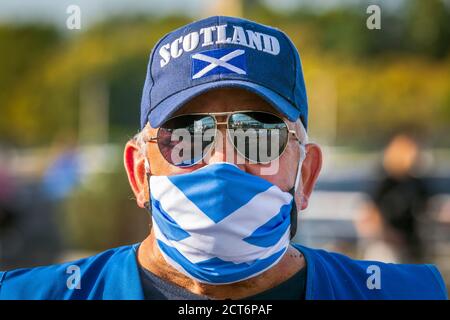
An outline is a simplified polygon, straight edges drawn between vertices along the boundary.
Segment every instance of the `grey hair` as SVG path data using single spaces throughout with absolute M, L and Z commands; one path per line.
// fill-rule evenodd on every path
M 303 144 L 304 145 L 308 143 L 309 139 L 307 132 L 303 124 L 299 118 L 295 123 L 298 128 L 298 136 L 300 140 L 301 144 Z
M 137 145 L 139 149 L 139 154 L 140 152 L 141 156 L 146 157 L 147 155 L 147 151 L 146 134 L 146 127 L 143 128 L 145 129 L 143 129 L 136 134 L 134 135 L 133 139 L 134 141 Z
M 133 139 L 139 148 L 139 151 L 142 156 L 146 157 L 147 155 L 147 142 L 146 137 L 147 133 L 146 131 L 147 127 L 144 127 L 144 129 L 140 131 L 136 134 L 134 135 Z M 308 136 L 307 132 L 303 124 L 299 118 L 295 123 L 297 131 L 298 137 L 302 145 L 303 145 L 307 144 L 309 139 Z

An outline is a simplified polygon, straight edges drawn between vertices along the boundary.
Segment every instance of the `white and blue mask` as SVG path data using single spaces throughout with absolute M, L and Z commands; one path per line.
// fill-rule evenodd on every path
M 151 209 L 154 233 L 160 250 L 166 261 L 180 272 L 202 283 L 223 284 L 238 282 L 258 275 L 275 265 L 287 250 L 290 238 L 291 212 L 294 204 L 292 192 L 285 192 L 261 177 L 246 173 L 233 164 L 225 163 L 215 163 L 189 173 L 170 176 L 151 176 L 149 180 L 151 195 Z

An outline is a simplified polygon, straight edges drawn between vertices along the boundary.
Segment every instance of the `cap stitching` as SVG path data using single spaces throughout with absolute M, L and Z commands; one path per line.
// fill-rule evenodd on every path
M 294 59 L 294 84 L 292 90 L 292 96 L 295 97 L 295 89 L 297 85 L 297 61 L 294 49 L 293 50 L 293 45 L 288 37 L 283 31 L 279 30 L 278 30 L 283 36 L 287 41 L 287 42 L 289 45 L 290 50 Z M 299 105 L 298 107 L 299 111 L 301 108 Z M 297 103 L 295 102 L 294 102 L 295 104 Z
M 297 72 L 298 68 L 301 68 L 301 63 L 300 58 L 299 56 L 298 59 L 298 63 L 300 63 L 297 67 L 297 56 L 295 51 L 294 48 L 296 49 L 293 43 L 290 39 L 285 33 L 284 31 L 279 30 L 284 37 L 285 37 L 288 42 L 289 46 L 294 58 L 294 85 L 292 90 L 292 94 L 294 98 L 295 96 L 295 90 L 297 86 Z M 300 112 L 299 118 L 300 118 L 306 129 L 307 127 L 307 121 L 305 118 L 305 112 Z M 302 101 L 305 105 L 303 106 L 299 105 L 298 108 L 300 110 L 305 109 L 307 114 L 307 100 L 303 101 Z M 304 89 L 305 90 L 304 95 L 305 93 L 305 99 L 307 99 L 306 92 L 306 83 Z M 298 55 L 299 55 L 298 50 L 296 50 Z M 293 104 L 297 105 L 296 102 Z M 304 76 L 301 77 L 304 78 Z

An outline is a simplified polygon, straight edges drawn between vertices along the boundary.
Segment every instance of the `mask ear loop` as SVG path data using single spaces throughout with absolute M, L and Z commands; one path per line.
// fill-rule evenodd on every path
M 291 239 L 295 236 L 297 229 L 298 212 L 297 207 L 295 201 L 295 194 L 298 189 L 298 187 L 301 175 L 301 170 L 303 162 L 306 157 L 306 152 L 305 145 L 301 143 L 300 144 L 300 158 L 298 164 L 296 178 L 293 186 L 288 192 L 292 195 L 293 199 L 292 206 L 290 214 L 290 239 Z
M 294 186 L 294 190 L 297 191 L 301 175 L 301 168 L 302 164 L 306 157 L 306 152 L 305 145 L 301 143 L 299 143 L 300 147 L 300 157 L 298 165 L 296 178 Z
M 145 166 L 145 168 L 148 185 L 149 189 L 150 187 L 150 166 L 149 162 L 147 158 L 145 158 L 144 168 Z M 149 192 L 149 201 L 148 201 L 144 203 L 144 207 L 147 209 L 150 214 L 151 217 L 152 213 L 152 209 L 151 202 L 150 190 Z

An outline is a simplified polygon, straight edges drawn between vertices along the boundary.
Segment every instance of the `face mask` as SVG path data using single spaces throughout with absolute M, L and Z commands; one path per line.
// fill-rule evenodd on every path
M 216 284 L 225 284 L 241 281 L 255 276 L 269 269 L 279 261 L 288 248 L 291 231 L 291 221 L 292 209 L 296 212 L 292 195 L 294 187 L 290 192 L 286 192 L 262 178 L 246 173 L 233 164 L 227 163 L 214 163 L 189 173 L 171 176 L 151 176 L 149 180 L 151 195 L 151 211 L 154 231 L 158 246 L 165 260 L 178 271 L 202 283 Z

